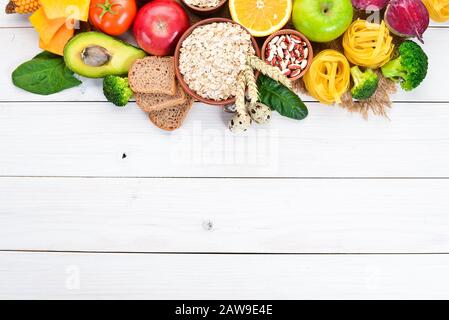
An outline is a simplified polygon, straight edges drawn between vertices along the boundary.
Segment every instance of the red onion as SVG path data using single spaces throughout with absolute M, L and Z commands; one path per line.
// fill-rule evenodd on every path
M 359 10 L 376 11 L 378 11 L 382 9 L 386 6 L 389 1 L 390 0 L 352 0 L 352 3 L 355 8 Z
M 391 32 L 402 37 L 417 37 L 423 43 L 423 34 L 428 28 L 430 19 L 428 10 L 420 0 L 391 0 L 385 13 L 385 21 Z

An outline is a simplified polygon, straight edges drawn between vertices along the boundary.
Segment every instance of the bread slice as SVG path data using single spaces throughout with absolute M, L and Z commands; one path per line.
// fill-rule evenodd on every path
M 149 116 L 151 121 L 159 128 L 168 131 L 173 131 L 181 127 L 189 112 L 191 108 L 194 100 L 188 97 L 185 102 L 179 105 L 158 111 L 150 112 Z
M 175 96 L 172 96 L 164 94 L 158 94 L 136 93 L 135 98 L 137 103 L 142 110 L 148 113 L 150 112 L 157 111 L 172 107 L 184 103 L 186 100 L 186 95 L 181 87 L 178 82 Z
M 164 94 L 172 96 L 176 94 L 176 86 L 174 62 L 174 57 L 161 57 L 151 56 L 136 60 L 134 64 L 131 67 L 129 71 L 128 77 L 131 89 L 136 93 L 145 93 Z

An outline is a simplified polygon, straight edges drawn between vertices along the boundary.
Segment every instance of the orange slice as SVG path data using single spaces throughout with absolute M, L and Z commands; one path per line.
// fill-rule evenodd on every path
M 292 0 L 230 0 L 229 3 L 230 10 L 233 20 L 247 28 L 252 35 L 258 37 L 265 37 L 283 28 L 290 19 L 292 11 Z

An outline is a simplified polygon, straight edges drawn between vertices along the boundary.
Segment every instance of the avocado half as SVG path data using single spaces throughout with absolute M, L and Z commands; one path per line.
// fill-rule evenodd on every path
M 69 69 L 78 74 L 90 78 L 102 78 L 108 75 L 123 75 L 127 74 L 129 69 L 136 59 L 140 59 L 146 56 L 145 52 L 129 44 L 102 33 L 98 32 L 85 32 L 77 35 L 68 42 L 64 49 L 64 59 L 66 64 Z

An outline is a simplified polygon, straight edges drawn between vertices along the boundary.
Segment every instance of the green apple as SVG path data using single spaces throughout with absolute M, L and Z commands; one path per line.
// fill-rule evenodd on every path
M 353 19 L 353 9 L 351 0 L 295 0 L 293 8 L 293 22 L 296 29 L 303 34 L 310 40 L 316 42 L 328 42 L 336 39 L 342 35 L 350 25 Z

